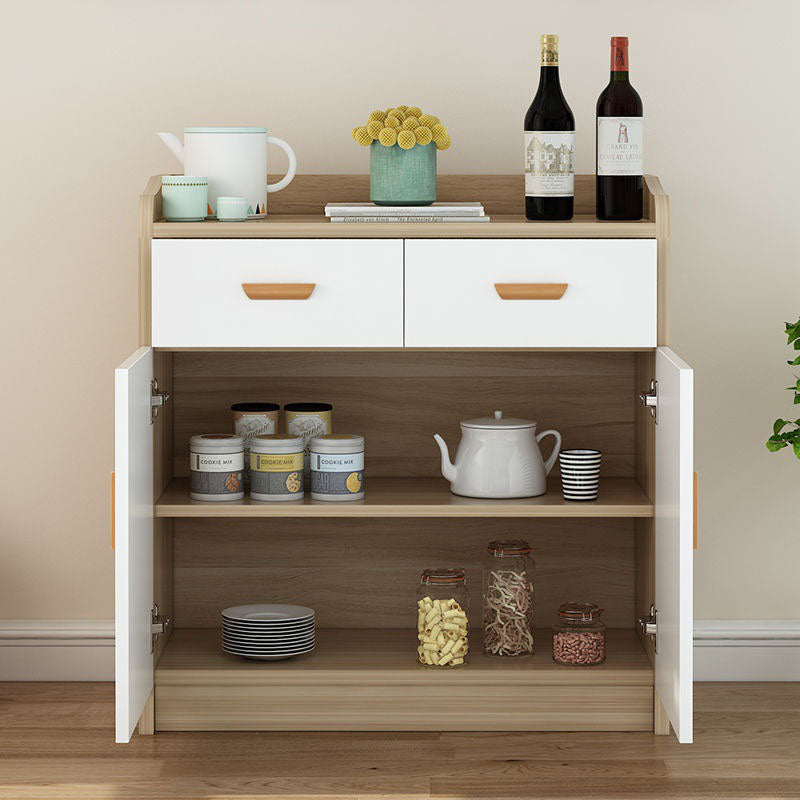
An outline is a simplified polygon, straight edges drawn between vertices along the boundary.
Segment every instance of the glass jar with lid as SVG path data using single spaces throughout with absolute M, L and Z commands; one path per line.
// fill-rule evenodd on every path
M 463 665 L 466 661 L 469 648 L 468 640 L 469 624 L 468 620 L 469 598 L 464 569 L 439 568 L 423 570 L 417 595 L 418 662 L 429 667 L 455 667 Z
M 557 663 L 573 665 L 592 665 L 602 663 L 606 657 L 606 627 L 600 618 L 603 610 L 595 604 L 571 602 L 560 605 L 558 611 L 558 617 L 553 627 L 553 658 Z
M 529 544 L 523 540 L 502 540 L 489 542 L 483 568 L 483 607 L 484 651 L 487 655 L 506 656 L 531 655 L 534 651 L 534 562 Z

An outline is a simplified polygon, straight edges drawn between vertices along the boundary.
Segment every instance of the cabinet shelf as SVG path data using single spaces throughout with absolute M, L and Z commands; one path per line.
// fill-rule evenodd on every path
M 537 631 L 537 653 L 531 657 L 505 659 L 483 656 L 478 634 L 465 668 L 432 670 L 419 665 L 414 658 L 416 641 L 414 630 L 324 629 L 317 631 L 317 648 L 313 653 L 280 662 L 257 662 L 222 653 L 217 629 L 176 629 L 155 671 L 157 729 L 162 730 L 415 730 L 433 726 L 437 730 L 646 730 L 652 727 L 654 671 L 633 630 L 608 630 L 607 662 L 593 667 L 572 667 L 554 664 L 549 649 L 551 630 Z
M 549 482 L 547 494 L 539 497 L 504 500 L 491 500 L 461 497 L 452 494 L 446 481 L 439 478 L 393 478 L 368 478 L 366 496 L 363 501 L 345 502 L 311 501 L 308 495 L 301 501 L 283 502 L 261 502 L 248 500 L 213 503 L 190 500 L 188 478 L 173 479 L 156 503 L 156 517 L 191 518 L 253 518 L 296 517 L 343 518 L 354 517 L 381 518 L 435 517 L 448 518 L 471 517 L 514 518 L 537 517 L 560 517 L 565 518 L 654 517 L 654 505 L 634 478 L 609 478 L 601 481 L 599 499 L 594 502 L 567 502 L 563 500 L 557 480 Z

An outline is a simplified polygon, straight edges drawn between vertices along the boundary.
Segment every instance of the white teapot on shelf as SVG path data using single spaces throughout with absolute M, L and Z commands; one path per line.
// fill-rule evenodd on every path
M 449 481 L 454 494 L 472 497 L 500 499 L 537 496 L 545 493 L 547 476 L 553 467 L 561 447 L 561 434 L 555 430 L 546 430 L 536 435 L 537 422 L 515 418 L 505 418 L 502 411 L 495 410 L 493 416 L 466 420 L 460 423 L 462 437 L 456 452 L 455 463 L 451 463 L 447 446 L 440 434 L 433 435 L 441 451 L 441 468 L 444 478 Z M 542 458 L 538 443 L 549 434 L 557 440 L 546 462 Z
M 295 178 L 297 165 L 295 153 L 289 144 L 283 140 L 269 135 L 266 127 L 228 127 L 204 126 L 185 128 L 183 144 L 173 133 L 157 133 L 159 137 L 184 166 L 184 175 L 208 177 L 208 216 L 216 216 L 216 198 L 222 196 L 245 197 L 249 205 L 247 215 L 249 219 L 267 217 L 267 193 L 282 190 Z M 289 166 L 285 177 L 275 184 L 267 184 L 267 143 L 276 144 L 285 151 L 289 160 Z

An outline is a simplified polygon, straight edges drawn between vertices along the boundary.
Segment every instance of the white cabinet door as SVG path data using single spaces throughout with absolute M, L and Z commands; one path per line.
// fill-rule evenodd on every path
M 153 240 L 152 245 L 152 343 L 154 347 L 264 348 L 366 348 L 403 346 L 403 244 L 401 240 L 247 240 Z M 285 292 L 300 295 L 289 300 Z
M 680 743 L 691 743 L 693 735 L 693 437 L 693 370 L 668 348 L 662 347 L 656 350 L 657 405 L 655 474 L 656 478 L 655 519 L 656 559 L 655 604 L 657 611 L 657 649 L 655 659 L 655 686 Z
M 115 370 L 115 624 L 116 742 L 128 742 L 153 687 L 153 657 L 151 649 L 151 612 L 153 601 L 153 431 L 151 423 L 151 383 L 153 375 L 153 354 L 151 348 L 142 347 Z
M 407 240 L 405 246 L 405 343 L 407 347 L 500 348 L 579 348 L 656 347 L 657 249 L 656 240 L 594 239 L 514 239 L 448 240 Z

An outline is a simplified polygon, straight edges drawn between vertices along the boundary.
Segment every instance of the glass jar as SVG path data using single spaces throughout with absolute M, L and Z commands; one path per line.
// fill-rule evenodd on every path
M 534 651 L 534 572 L 535 564 L 532 558 L 530 545 L 523 540 L 490 541 L 483 567 L 483 605 L 484 651 L 487 655 L 508 656 L 531 655 Z
M 599 618 L 604 611 L 595 604 L 570 602 L 561 605 L 558 610 L 558 618 L 553 627 L 553 659 L 558 663 L 572 665 L 592 665 L 602 663 L 606 657 L 606 626 Z
M 455 667 L 463 665 L 467 660 L 469 624 L 468 620 L 469 598 L 464 569 L 426 569 L 422 574 L 417 594 L 418 659 L 421 664 L 431 667 Z

